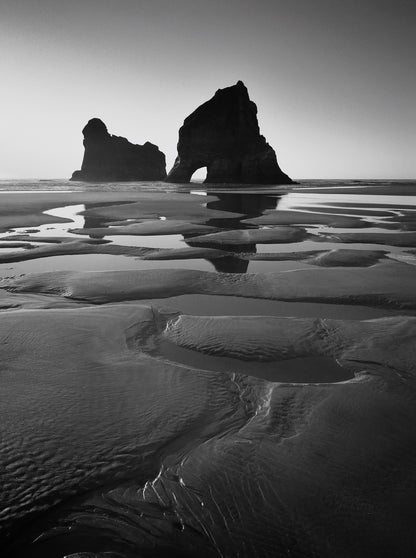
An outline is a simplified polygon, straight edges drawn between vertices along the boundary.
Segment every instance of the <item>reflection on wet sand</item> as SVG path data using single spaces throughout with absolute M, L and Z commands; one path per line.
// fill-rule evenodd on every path
M 232 557 L 253 558 L 282 556 L 331 558 L 343 556 L 408 558 L 414 554 L 416 434 L 411 426 L 416 420 L 415 364 L 416 310 L 413 201 L 416 197 L 408 184 L 317 183 L 293 187 L 292 193 L 273 188 L 228 190 L 218 187 L 201 196 L 176 185 L 142 184 L 79 187 L 71 193 L 65 183 L 55 183 L 58 191 L 34 192 L 0 194 L 0 345 L 2 405 L 0 412 L 0 480 L 3 498 L 0 507 L 0 550 L 5 558 L 43 558 Z
M 188 198 L 186 192 L 171 200 L 179 212 L 189 211 L 190 224 L 184 224 L 183 215 L 172 214 L 166 205 L 159 209 L 169 217 L 157 213 L 158 207 L 147 194 L 141 203 L 134 202 L 134 197 L 128 200 L 102 201 L 61 207 L 45 211 L 49 215 L 72 220 L 72 224 L 42 225 L 27 236 L 27 228 L 15 229 L 2 235 L 4 240 L 27 240 L 29 248 L 36 245 L 41 236 L 58 236 L 79 239 L 81 234 L 86 234 L 93 239 L 97 238 L 104 239 L 114 245 L 114 249 L 102 248 L 103 253 L 110 250 L 112 254 L 140 257 L 140 251 L 116 249 L 117 245 L 123 246 L 178 250 L 188 245 L 191 249 L 202 246 L 208 248 L 205 259 L 219 272 L 240 273 L 257 270 L 262 266 L 270 271 L 281 269 L 282 254 L 288 253 L 287 259 L 294 260 L 292 254 L 298 252 L 302 261 L 313 258 L 313 252 L 324 252 L 339 249 L 340 235 L 350 243 L 352 249 L 380 251 L 379 243 L 394 243 L 389 248 L 396 259 L 409 260 L 409 255 L 403 253 L 403 246 L 412 246 L 412 233 L 389 232 L 392 219 L 402 221 L 406 231 L 411 229 L 412 213 L 406 215 L 404 222 L 398 207 L 408 207 L 412 202 L 412 196 L 380 196 L 380 207 L 388 199 L 395 198 L 394 210 L 383 210 L 383 214 L 366 233 L 362 232 L 352 223 L 354 233 L 349 233 L 351 229 L 315 224 L 324 218 L 331 220 L 331 204 L 338 203 L 338 209 L 333 209 L 334 217 L 345 225 L 349 221 L 341 221 L 350 218 L 347 206 L 343 217 L 340 213 L 344 198 L 342 194 L 311 194 L 304 192 L 281 194 L 232 193 L 209 191 L 206 196 L 194 195 L 190 203 L 180 203 Z M 287 243 L 281 240 L 273 244 L 273 235 L 279 236 L 282 229 L 281 223 L 292 219 L 293 208 L 303 203 L 302 218 L 296 221 L 306 221 L 307 238 L 296 242 L 296 238 Z M 350 202 L 360 213 L 361 222 L 365 222 L 365 211 L 370 215 L 369 200 L 376 202 L 377 196 L 355 195 L 354 202 Z M 252 259 L 273 261 L 272 252 L 276 253 L 275 264 L 249 264 Z M 173 233 L 191 227 L 193 232 Z M 267 223 L 280 223 L 261 226 L 261 218 Z M 34 259 L 38 252 L 32 251 L 30 259 Z M 241 242 L 235 239 L 238 232 L 242 238 Z M 7 250 L 12 260 L 14 255 L 12 250 Z M 48 256 L 39 251 L 39 258 Z M 310 255 L 300 255 L 309 249 Z M 316 265 L 316 261 L 309 261 L 308 265 Z M 355 266 L 352 252 L 350 262 Z M 134 262 L 134 267 L 140 266 L 139 261 Z M 173 250 L 172 259 L 178 260 Z M 163 258 L 169 260 L 167 251 Z M 221 245 L 217 242 L 224 235 Z M 313 220 L 308 227 L 307 220 Z M 57 257 L 63 252 L 57 250 Z M 192 257 L 190 250 L 186 257 Z M 212 243 L 207 232 L 212 235 Z M 88 250 L 84 244 L 82 251 Z M 295 232 L 296 227 L 289 225 Z M 207 226 L 212 230 L 204 231 Z M 68 246 L 63 255 L 68 253 Z

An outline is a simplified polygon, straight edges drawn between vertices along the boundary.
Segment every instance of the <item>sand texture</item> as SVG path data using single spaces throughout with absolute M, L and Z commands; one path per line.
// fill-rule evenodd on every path
M 285 188 L 251 189 L 218 187 L 206 192 L 194 185 L 187 188 L 162 183 L 89 185 L 55 183 L 49 192 L 36 192 L 31 182 L 23 194 L 0 191 L 0 554 L 6 558 L 196 558 L 273 558 L 287 555 L 296 558 L 408 558 L 415 554 L 416 478 L 416 318 L 415 189 L 408 184 L 316 183 Z
M 129 300 L 139 300 L 147 298 L 169 297 L 185 294 L 216 294 L 277 300 L 331 302 L 394 306 L 401 308 L 416 308 L 416 267 L 398 263 L 385 263 L 366 268 L 337 268 L 300 270 L 262 274 L 225 274 L 176 269 L 134 271 L 90 272 L 69 271 L 28 274 L 22 277 L 5 279 L 0 286 L 14 292 L 26 292 L 52 294 L 99 304 Z M 394 279 L 400 274 L 400 280 L 394 289 Z
M 277 549 L 292 549 L 300 555 L 335 556 L 346 546 L 358 556 L 375 556 L 387 548 L 394 552 L 391 529 L 401 533 L 400 548 L 411 548 L 413 493 L 400 487 L 415 483 L 416 440 L 412 430 L 401 428 L 416 419 L 414 400 L 414 318 L 361 322 L 269 321 L 244 318 L 233 324 L 234 334 L 228 337 L 227 319 L 176 318 L 166 333 L 177 343 L 194 343 L 198 350 L 214 349 L 217 354 L 234 356 L 235 372 L 223 373 L 191 369 L 157 357 L 157 337 L 163 335 L 167 317 L 148 306 L 118 305 L 110 307 L 30 311 L 23 310 L 4 313 L 1 328 L 2 357 L 6 368 L 2 429 L 6 433 L 0 456 L 7 465 L 1 477 L 9 508 L 2 529 L 16 528 L 34 514 L 42 518 L 25 531 L 28 541 L 42 530 L 43 534 L 32 547 L 38 552 L 58 544 L 63 552 L 88 540 L 92 529 L 106 540 L 111 532 L 112 541 L 106 545 L 130 556 L 138 549 L 156 552 L 173 547 L 186 554 L 268 556 Z M 239 360 L 256 354 L 264 358 L 278 360 L 301 354 L 332 353 L 362 370 L 354 380 L 338 383 L 281 384 L 239 375 Z M 392 482 L 403 513 L 399 518 L 392 515 Z M 59 504 L 53 513 L 44 515 L 52 504 Z M 332 532 L 329 546 L 323 532 Z M 104 486 L 109 475 L 113 481 L 109 487 Z M 367 365 L 376 353 L 378 360 Z

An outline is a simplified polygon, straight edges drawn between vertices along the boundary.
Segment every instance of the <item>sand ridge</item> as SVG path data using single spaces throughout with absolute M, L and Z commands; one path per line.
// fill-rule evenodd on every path
M 416 268 L 400 262 L 380 263 L 367 268 L 333 268 L 302 270 L 260 274 L 234 274 L 207 272 L 179 269 L 115 271 L 107 272 L 85 272 L 71 271 L 65 272 L 33 273 L 16 278 L 4 279 L 0 286 L 13 292 L 58 293 L 67 297 L 101 304 L 118 301 L 177 296 L 183 294 L 213 294 L 281 300 L 351 303 L 411 308 L 416 308 L 416 293 L 414 288 L 416 273 Z M 394 284 L 398 273 L 402 281 Z

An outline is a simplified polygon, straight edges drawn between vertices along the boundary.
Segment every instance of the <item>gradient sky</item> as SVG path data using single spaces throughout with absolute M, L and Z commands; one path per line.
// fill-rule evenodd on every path
M 281 168 L 294 178 L 416 178 L 416 66 L 415 1 L 402 0 L 91 0 L 0 0 L 0 105 L 2 113 L 0 131 L 0 178 L 64 178 L 80 167 L 83 153 L 81 130 L 90 117 L 101 117 L 111 133 L 124 136 L 134 143 L 155 142 L 166 155 L 169 170 L 176 154 L 177 132 L 185 117 L 217 90 L 243 80 L 257 106 L 261 131 L 276 151 Z

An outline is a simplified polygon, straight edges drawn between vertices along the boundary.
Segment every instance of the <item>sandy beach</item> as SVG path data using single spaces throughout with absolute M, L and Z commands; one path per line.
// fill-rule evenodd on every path
M 199 184 L 136 183 L 84 185 L 62 181 L 1 182 L 0 187 L 0 252 L 1 464 L 0 549 L 9 558 L 213 556 L 376 557 L 409 557 L 414 549 L 416 434 L 411 426 L 416 419 L 416 184 L 406 181 L 312 181 L 286 187 L 205 188 Z

